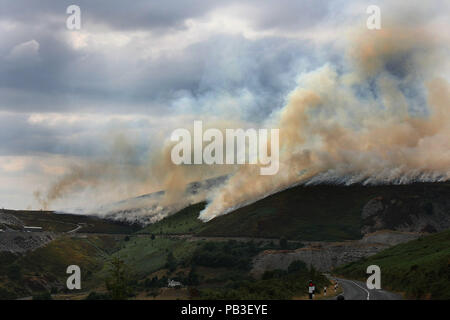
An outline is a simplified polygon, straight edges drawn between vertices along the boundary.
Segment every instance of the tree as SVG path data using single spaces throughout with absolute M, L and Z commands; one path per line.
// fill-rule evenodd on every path
M 170 253 L 167 256 L 167 261 L 166 266 L 169 270 L 171 272 L 175 271 L 177 264 L 172 252 L 168 252 Z
M 299 271 L 307 271 L 307 267 L 305 263 L 304 262 L 299 260 L 294 260 L 296 261 L 291 262 L 289 266 L 288 267 L 288 273 L 293 273 Z
M 51 296 L 50 292 L 46 291 L 38 294 L 33 295 L 32 299 L 35 300 L 52 300 L 52 296 Z
M 153 233 L 151 236 L 152 243 L 152 247 L 153 246 L 155 238 L 155 236 Z
M 114 257 L 110 264 L 109 277 L 106 281 L 106 287 L 110 295 L 113 300 L 126 300 L 131 293 L 131 289 L 129 286 L 130 279 L 128 271 L 123 260 L 119 259 L 118 257 Z
M 199 284 L 199 279 L 197 271 L 195 265 L 193 265 L 188 275 L 187 284 L 193 286 L 195 286 Z
M 281 237 L 279 242 L 281 250 L 282 249 L 287 249 L 288 245 L 287 239 L 285 237 Z
M 14 281 L 18 281 L 22 280 L 22 271 L 21 266 L 15 263 L 7 267 L 6 273 L 9 278 Z

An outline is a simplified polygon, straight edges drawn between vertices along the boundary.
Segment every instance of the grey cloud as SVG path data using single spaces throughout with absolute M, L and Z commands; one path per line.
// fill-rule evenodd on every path
M 284 92 L 292 87 L 298 61 L 305 60 L 307 50 L 304 45 L 287 39 L 275 38 L 251 41 L 240 36 L 215 36 L 205 41 L 188 46 L 180 55 L 172 56 L 163 55 L 158 60 L 138 61 L 129 56 L 126 50 L 119 53 L 123 58 L 112 66 L 102 52 L 85 54 L 71 50 L 64 42 L 56 37 L 44 35 L 33 37 L 39 44 L 39 61 L 26 65 L 3 58 L 3 62 L 0 66 L 0 85 L 3 89 L 3 98 L 0 107 L 5 110 L 40 111 L 64 111 L 79 107 L 78 111 L 113 111 L 120 112 L 126 105 L 126 112 L 136 111 L 149 112 L 153 106 L 159 111 L 171 112 L 167 108 L 180 91 L 186 91 L 197 97 L 209 91 L 229 91 L 247 89 L 255 94 L 266 93 L 268 97 L 278 98 L 277 102 L 269 101 L 271 107 L 280 104 L 280 99 Z
M 66 9 L 69 5 L 76 4 L 81 8 L 82 20 L 83 25 L 87 27 L 93 24 L 105 24 L 116 29 L 125 30 L 136 29 L 134 30 L 153 29 L 157 29 L 161 31 L 165 28 L 183 28 L 185 19 L 198 17 L 203 15 L 213 8 L 222 5 L 226 5 L 227 1 L 207 0 L 186 0 L 182 1 L 174 0 L 167 0 L 163 2 L 156 0 L 136 0 L 131 2 L 120 0 L 102 0 L 92 1 L 86 0 L 70 1 L 66 0 L 58 1 L 49 0 L 33 1 L 18 0 L 14 1 L 2 0 L 0 4 L 1 9 L 0 18 L 15 19 L 23 21 L 32 24 L 38 24 L 45 20 L 49 20 L 53 23 L 57 20 L 63 21 L 67 18 Z M 60 27 L 65 29 L 65 23 Z M 52 17 L 53 19 L 46 19 Z

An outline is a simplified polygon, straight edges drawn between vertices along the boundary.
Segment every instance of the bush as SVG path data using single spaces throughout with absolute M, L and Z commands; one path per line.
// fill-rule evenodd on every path
M 124 262 L 118 258 L 113 258 L 110 264 L 109 277 L 106 281 L 106 287 L 110 296 L 114 300 L 124 300 L 132 295 L 132 291 L 130 285 L 131 281 L 130 277 L 130 273 Z
M 282 237 L 281 237 L 279 242 L 281 250 L 282 248 L 283 250 L 288 248 L 288 243 L 286 238 Z
M 42 292 L 35 295 L 33 295 L 32 299 L 35 300 L 52 300 L 52 296 L 51 296 L 50 292 L 46 291 L 47 292 Z
M 262 276 L 262 280 L 267 280 L 277 278 L 281 278 L 287 274 L 286 271 L 277 269 L 275 270 L 271 270 L 265 271 L 263 275 Z
M 95 291 L 93 291 L 89 293 L 89 295 L 84 299 L 87 300 L 111 300 L 111 296 L 109 294 L 105 293 L 98 293 Z
M 261 250 L 251 242 L 247 243 L 240 243 L 236 241 L 229 241 L 225 243 L 220 243 L 208 242 L 198 247 L 194 253 L 192 261 L 196 265 L 215 268 L 222 267 L 229 268 L 233 268 L 241 270 L 249 270 L 251 266 L 251 258 Z
M 167 256 L 166 268 L 169 269 L 170 272 L 174 272 L 175 271 L 177 267 L 177 263 L 172 252 L 169 252 L 169 254 Z
M 0 300 L 9 300 L 16 299 L 17 297 L 17 295 L 12 291 L 6 288 L 0 287 Z
M 292 273 L 300 271 L 305 271 L 307 270 L 307 266 L 306 265 L 303 261 L 299 260 L 295 260 L 289 265 L 287 271 L 288 273 Z
M 14 281 L 20 281 L 22 278 L 22 270 L 20 266 L 15 263 L 7 267 L 6 273 L 9 278 L 10 279 Z

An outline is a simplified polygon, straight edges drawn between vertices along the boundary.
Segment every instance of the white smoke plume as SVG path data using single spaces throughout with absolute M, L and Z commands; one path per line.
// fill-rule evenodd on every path
M 301 75 L 298 87 L 290 94 L 287 104 L 275 117 L 280 129 L 280 172 L 274 176 L 259 176 L 257 168 L 241 167 L 228 182 L 212 199 L 208 206 L 200 215 L 201 220 L 207 221 L 280 190 L 299 183 L 362 183 L 367 184 L 390 183 L 406 183 L 414 181 L 444 181 L 450 178 L 450 85 L 443 76 L 441 67 L 448 63 L 448 52 L 441 51 L 442 41 L 425 30 L 417 29 L 390 28 L 374 32 L 367 31 L 356 37 L 348 53 L 349 69 L 342 72 L 330 63 L 314 71 Z
M 59 180 L 46 192 L 36 194 L 45 208 L 54 200 L 69 196 L 80 190 L 97 190 L 105 186 L 125 184 L 131 189 L 127 194 L 122 193 L 122 199 L 164 189 L 164 194 L 121 202 L 86 211 L 124 220 L 152 223 L 190 204 L 205 200 L 209 203 L 198 218 L 207 221 L 281 190 L 298 184 L 325 183 L 353 184 L 408 183 L 414 181 L 446 181 L 450 175 L 450 86 L 448 82 L 449 60 L 448 38 L 445 33 L 437 34 L 434 29 L 410 26 L 401 27 L 385 25 L 382 30 L 351 33 L 346 36 L 351 40 L 338 43 L 337 47 L 347 46 L 340 62 L 329 62 L 317 69 L 299 75 L 297 87 L 287 96 L 285 105 L 268 117 L 263 127 L 280 129 L 280 168 L 276 176 L 261 176 L 258 165 L 232 166 L 216 166 L 200 165 L 174 166 L 170 159 L 171 143 L 166 143 L 160 152 L 155 152 L 144 164 L 132 165 L 107 161 L 73 169 Z M 208 185 L 196 194 L 185 193 L 189 183 L 223 175 L 230 178 L 213 185 Z M 216 120 L 207 126 L 221 128 L 252 127 L 247 123 L 237 119 Z M 119 153 L 133 154 L 132 150 L 121 145 Z M 119 199 L 121 192 L 114 194 Z M 186 128 L 193 123 L 187 122 Z

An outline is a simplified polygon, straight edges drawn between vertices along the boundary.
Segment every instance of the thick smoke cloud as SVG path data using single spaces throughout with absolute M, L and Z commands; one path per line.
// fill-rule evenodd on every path
M 447 34 L 449 9 L 448 1 L 407 4 L 395 1 L 372 3 L 357 1 L 207 1 L 193 0 L 180 7 L 177 2 L 138 1 L 132 6 L 122 1 L 81 1 L 84 27 L 78 33 L 65 30 L 65 9 L 70 2 L 41 1 L 37 3 L 1 1 L 0 30 L 2 37 L 0 44 L 0 177 L 10 188 L 3 187 L 0 197 L 2 205 L 20 207 L 31 202 L 34 190 L 38 208 L 73 209 L 131 220 L 154 221 L 189 204 L 206 199 L 210 203 L 200 218 L 207 220 L 294 184 L 328 182 L 399 183 L 419 179 L 439 180 L 448 178 L 448 104 L 449 38 Z M 190 128 L 195 120 L 202 120 L 206 126 L 221 128 L 281 128 L 281 169 L 276 177 L 261 177 L 258 166 L 174 166 L 169 159 L 171 144 L 167 142 L 172 130 L 181 127 Z M 366 9 L 368 4 L 379 4 L 382 10 L 383 30 L 365 31 Z M 193 194 L 185 193 L 190 183 L 218 176 L 228 177 Z M 127 201 L 119 201 L 165 189 L 160 196 Z
M 367 184 L 390 183 L 406 183 L 417 180 L 426 181 L 448 180 L 450 173 L 450 141 L 449 84 L 440 74 L 438 61 L 443 58 L 438 39 L 430 37 L 425 31 L 397 28 L 389 28 L 376 33 L 365 32 L 354 37 L 353 44 L 347 52 L 347 70 L 341 71 L 331 63 L 300 76 L 298 87 L 289 94 L 286 105 L 265 122 L 280 129 L 281 164 L 279 173 L 274 176 L 260 176 L 258 166 L 237 167 L 224 185 L 214 190 L 183 199 L 183 195 L 188 182 L 201 181 L 207 171 L 212 175 L 218 175 L 220 166 L 208 167 L 173 166 L 169 157 L 170 145 L 165 148 L 158 158 L 154 158 L 150 165 L 159 173 L 152 176 L 162 182 L 166 195 L 157 200 L 143 201 L 138 205 L 147 210 L 141 215 L 161 218 L 186 205 L 207 198 L 210 202 L 199 218 L 206 221 L 280 190 L 301 183 L 363 183 Z M 231 123 L 216 122 L 214 126 L 222 128 L 230 127 Z M 94 167 L 94 173 L 102 172 Z
M 280 129 L 281 159 L 280 173 L 274 177 L 259 176 L 257 169 L 244 167 L 238 170 L 223 188 L 214 196 L 206 209 L 201 213 L 200 218 L 206 221 L 279 190 L 300 183 L 363 183 L 367 184 L 388 183 L 408 183 L 416 180 L 425 181 L 447 180 L 450 176 L 450 114 L 449 110 L 450 94 L 450 84 L 440 76 L 440 61 L 446 58 L 445 52 L 439 51 L 440 40 L 425 31 L 416 29 L 390 28 L 376 33 L 365 32 L 357 37 L 349 52 L 349 71 L 340 72 L 330 64 L 302 76 L 298 87 L 290 94 L 288 102 L 278 115 L 278 124 Z

